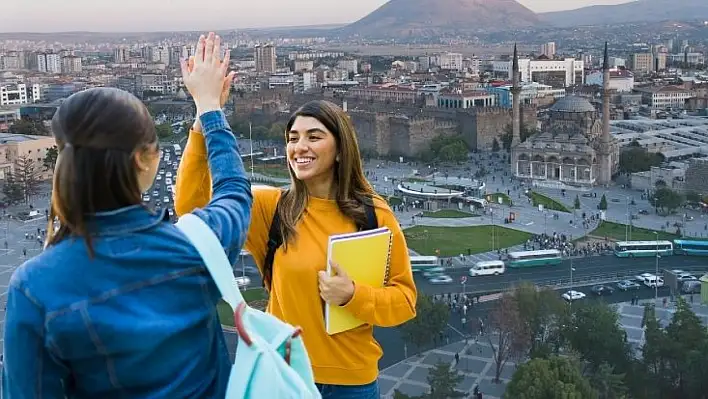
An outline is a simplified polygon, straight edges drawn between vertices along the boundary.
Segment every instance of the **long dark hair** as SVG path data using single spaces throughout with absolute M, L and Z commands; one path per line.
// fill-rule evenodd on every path
M 47 245 L 53 245 L 69 236 L 78 236 L 85 239 L 89 254 L 94 256 L 89 226 L 92 213 L 108 211 L 142 203 L 137 168 L 134 157 L 138 151 L 150 149 L 157 145 L 157 137 L 154 123 L 147 109 L 140 100 L 127 92 L 111 88 L 96 88 L 74 94 L 63 102 L 53 117 L 52 128 L 57 144 L 59 153 L 54 172 L 51 211 L 49 219 Z M 59 228 L 55 233 L 54 218 L 59 220 Z
M 334 136 L 340 160 L 334 164 L 334 182 L 337 186 L 335 199 L 341 212 L 355 222 L 356 226 L 365 226 L 367 221 L 364 203 L 371 203 L 373 197 L 377 196 L 365 175 L 362 162 L 355 130 L 349 116 L 337 105 L 327 101 L 318 100 L 306 103 L 292 114 L 284 133 L 286 137 L 298 117 L 311 117 L 316 119 L 326 127 Z M 295 227 L 307 207 L 308 193 L 304 182 L 298 179 L 292 169 L 288 166 L 291 179 L 291 188 L 283 193 L 276 210 L 280 219 L 280 231 L 284 247 L 287 251 L 287 245 L 295 238 L 297 233 Z M 264 270 L 264 282 L 271 284 L 272 270 Z

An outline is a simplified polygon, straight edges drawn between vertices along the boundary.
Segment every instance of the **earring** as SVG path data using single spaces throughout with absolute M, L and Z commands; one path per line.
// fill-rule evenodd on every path
M 340 161 L 340 157 L 338 154 L 335 159 L 337 163 L 338 162 Z

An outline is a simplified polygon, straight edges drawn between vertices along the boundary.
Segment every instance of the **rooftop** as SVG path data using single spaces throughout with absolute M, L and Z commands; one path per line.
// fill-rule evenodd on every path
M 635 140 L 643 147 L 652 152 L 662 153 L 668 159 L 674 159 L 698 153 L 703 154 L 708 154 L 708 118 L 685 117 L 681 119 L 655 120 L 647 119 L 611 121 L 611 133 L 620 141 L 621 145 L 628 145 Z
M 550 109 L 551 111 L 564 112 L 578 113 L 585 112 L 595 112 L 596 110 L 594 106 L 586 99 L 581 97 L 575 96 L 567 96 L 557 100 Z

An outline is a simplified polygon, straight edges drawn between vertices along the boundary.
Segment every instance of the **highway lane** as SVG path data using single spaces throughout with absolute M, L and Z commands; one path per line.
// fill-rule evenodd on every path
M 469 334 L 476 334 L 479 318 L 485 319 L 496 302 L 492 301 L 476 305 L 469 309 L 466 316 L 467 323 L 463 326 L 461 322 L 462 316 L 461 312 L 451 313 L 446 333 L 450 338 L 450 343 L 463 339 L 460 333 Z M 404 343 L 399 330 L 395 328 L 375 328 L 375 337 L 384 350 L 384 354 L 379 363 L 379 367 L 383 369 L 405 359 Z M 654 290 L 644 286 L 637 290 L 626 292 L 616 291 L 611 295 L 598 297 L 591 292 L 592 285 L 573 288 L 577 290 L 583 292 L 588 296 L 584 299 L 573 303 L 581 303 L 587 301 L 603 301 L 610 303 L 630 302 L 633 296 L 637 296 L 642 301 L 654 299 Z M 668 287 L 660 287 L 658 293 L 660 298 L 668 297 L 670 293 Z M 414 355 L 416 351 L 412 346 L 408 345 L 408 356 Z M 559 297 L 566 290 L 557 290 Z M 432 345 L 422 349 L 424 350 L 432 349 Z M 614 284 L 607 284 L 615 288 Z
M 506 289 L 512 285 L 524 281 L 537 283 L 558 282 L 563 281 L 565 285 L 570 282 L 570 260 L 564 260 L 561 264 L 554 266 L 547 266 L 519 269 L 507 268 L 506 273 L 500 276 L 484 276 L 468 277 L 465 288 L 465 292 L 486 292 Z M 620 258 L 610 255 L 585 258 L 576 258 L 572 260 L 573 268 L 573 282 L 583 285 L 588 279 L 600 276 L 611 276 L 621 274 L 636 275 L 647 272 L 654 273 L 656 261 L 654 257 L 639 258 Z M 468 269 L 456 268 L 446 272 L 454 279 L 456 283 L 437 285 L 432 285 L 423 277 L 417 274 L 416 281 L 419 290 L 431 294 L 454 292 L 462 292 L 460 277 L 468 275 Z M 708 259 L 701 257 L 673 256 L 659 258 L 659 269 L 672 269 L 699 270 L 708 271 Z
M 627 273 L 632 275 L 655 271 L 655 258 L 619 258 L 612 256 L 603 256 L 573 260 L 574 279 L 579 285 L 573 288 L 587 294 L 586 301 L 601 300 L 611 303 L 629 302 L 634 295 L 645 301 L 654 297 L 654 290 L 643 286 L 638 291 L 622 292 L 616 289 L 613 295 L 605 297 L 597 297 L 589 291 L 592 285 L 583 284 L 580 280 L 594 276 Z M 492 291 L 506 288 L 511 284 L 521 281 L 544 282 L 555 280 L 569 279 L 570 260 L 557 266 L 522 269 L 507 269 L 507 273 L 501 276 L 490 276 L 468 277 L 467 291 Z M 375 328 L 375 336 L 385 353 L 380 361 L 380 367 L 384 368 L 403 360 L 405 355 L 404 344 L 399 330 L 395 328 Z M 469 310 L 466 318 L 469 322 L 464 327 L 461 322 L 461 316 L 458 312 L 451 315 L 446 333 L 453 342 L 461 337 L 459 332 L 471 332 L 477 325 L 477 318 L 485 317 L 495 302 L 487 302 L 475 306 Z M 659 259 L 659 269 L 702 269 L 708 271 L 708 259 L 697 257 L 672 256 Z M 419 291 L 428 294 L 451 292 L 461 292 L 462 288 L 459 283 L 447 285 L 431 285 L 421 276 L 416 276 L 416 283 Z M 235 274 L 239 275 L 243 273 L 242 265 L 246 267 L 246 274 L 251 280 L 250 287 L 259 287 L 261 283 L 251 258 L 247 257 L 235 267 Z M 448 273 L 457 280 L 467 273 L 467 269 L 456 269 Z M 669 289 L 663 286 L 659 291 L 659 297 L 669 296 Z M 415 349 L 409 345 L 407 355 L 411 356 L 415 353 Z M 565 289 L 557 290 L 559 297 Z

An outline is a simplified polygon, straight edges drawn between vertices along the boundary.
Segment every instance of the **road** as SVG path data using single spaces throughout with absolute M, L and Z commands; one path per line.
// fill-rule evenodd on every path
M 602 276 L 612 277 L 619 274 L 636 275 L 647 272 L 652 273 L 655 269 L 655 258 L 619 258 L 612 256 L 598 256 L 589 258 L 573 259 L 573 276 L 578 285 L 573 289 L 586 293 L 588 297 L 586 300 L 599 300 L 589 291 L 593 284 L 586 283 L 591 278 Z M 504 289 L 515 283 L 526 281 L 541 284 L 551 282 L 562 282 L 567 285 L 570 279 L 570 261 L 566 260 L 563 264 L 556 266 L 525 269 L 507 269 L 506 274 L 499 276 L 488 276 L 469 278 L 466 287 L 466 292 L 496 291 Z M 384 350 L 384 355 L 380 362 L 380 367 L 384 368 L 405 359 L 404 345 L 398 330 L 394 328 L 375 328 L 375 336 Z M 708 270 L 708 263 L 705 258 L 697 257 L 671 256 L 659 259 L 659 269 Z M 622 292 L 618 290 L 611 296 L 599 298 L 613 303 L 629 302 L 634 295 L 638 295 L 640 299 L 650 299 L 654 297 L 654 290 L 643 286 L 638 291 Z M 421 276 L 416 276 L 416 284 L 421 293 L 434 294 L 463 291 L 460 284 L 440 285 L 431 285 Z M 452 340 L 459 339 L 465 330 L 461 323 L 461 315 L 452 313 L 446 333 Z M 495 302 L 487 302 L 473 307 L 468 311 L 467 320 L 471 321 L 466 327 L 475 326 L 477 318 L 485 316 Z M 260 279 L 253 268 L 252 259 L 245 258 L 246 273 L 251 279 L 251 287 L 260 287 Z M 449 274 L 457 280 L 467 273 L 467 269 L 456 269 Z M 659 291 L 659 297 L 669 296 L 669 289 L 663 286 Z M 236 267 L 236 274 L 240 275 L 243 269 Z M 414 348 L 408 348 L 408 356 L 413 354 Z M 557 290 L 559 295 L 568 288 Z

